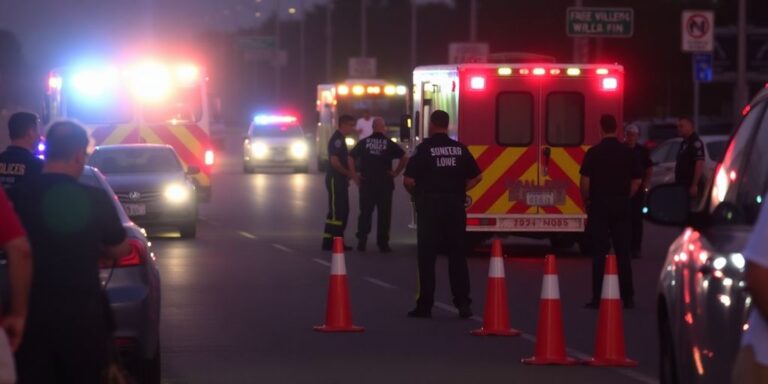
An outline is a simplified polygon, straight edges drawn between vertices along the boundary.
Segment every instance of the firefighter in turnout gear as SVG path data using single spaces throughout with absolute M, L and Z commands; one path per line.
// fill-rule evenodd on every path
M 429 130 L 429 138 L 419 145 L 408 164 L 405 174 L 404 185 L 409 192 L 415 196 L 417 217 L 419 289 L 416 308 L 408 313 L 408 317 L 429 318 L 434 301 L 435 279 L 435 262 L 439 251 L 446 250 L 449 262 L 449 275 L 454 305 L 458 308 L 461 319 L 472 317 L 469 276 L 466 258 L 469 252 L 466 233 L 466 213 L 465 208 L 466 192 L 476 186 L 482 179 L 481 172 L 473 156 L 466 147 L 448 136 L 449 115 L 445 111 L 437 110 L 430 115 Z
M 328 144 L 328 150 L 330 163 L 326 175 L 325 182 L 328 193 L 329 211 L 326 218 L 324 234 L 322 244 L 322 250 L 331 251 L 334 237 L 343 237 L 346 228 L 349 212 L 348 188 L 350 179 L 359 185 L 360 180 L 358 175 L 353 170 L 354 165 L 350 165 L 351 161 L 346 144 L 345 138 L 354 131 L 356 122 L 353 116 L 343 115 L 338 120 L 338 128 L 331 137 Z M 352 249 L 345 245 L 346 250 Z
M 387 127 L 385 121 L 381 118 L 375 118 L 373 122 L 373 134 L 359 141 L 350 154 L 354 161 L 350 162 L 354 173 L 355 161 L 359 160 L 361 165 L 361 178 L 359 198 L 360 211 L 357 234 L 358 243 L 357 251 L 366 251 L 367 237 L 371 230 L 372 215 L 375 207 L 377 214 L 377 244 L 381 252 L 392 252 L 389 243 L 389 237 L 391 218 L 392 197 L 394 188 L 394 180 L 404 169 L 407 161 L 407 157 L 403 149 L 386 136 Z M 399 159 L 396 169 L 392 171 L 392 163 L 394 159 Z
M 6 189 L 25 180 L 26 178 L 40 174 L 43 167 L 43 161 L 35 156 L 33 152 L 36 148 L 40 139 L 40 134 L 38 126 L 38 118 L 35 114 L 26 112 L 20 112 L 12 115 L 8 122 L 9 134 L 11 143 L 5 151 L 0 154 L 0 185 Z

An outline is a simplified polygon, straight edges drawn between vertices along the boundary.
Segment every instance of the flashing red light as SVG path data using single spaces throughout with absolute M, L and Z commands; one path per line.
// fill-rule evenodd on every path
M 533 74 L 537 76 L 541 76 L 546 74 L 546 70 L 543 68 L 534 68 L 533 70 Z
M 750 106 L 749 104 L 744 107 L 742 111 L 742 116 L 745 116 L 750 112 L 751 108 L 751 104 Z
M 484 77 L 476 76 L 477 77 L 472 77 L 470 81 L 470 88 L 476 90 L 481 90 L 485 88 L 485 79 Z
M 602 78 L 602 86 L 603 90 L 609 91 L 613 91 L 617 90 L 618 86 L 618 82 L 617 78 L 612 77 Z
M 147 249 L 141 241 L 136 239 L 128 239 L 128 243 L 130 248 L 130 253 L 127 255 L 117 260 L 104 260 L 100 261 L 100 268 L 117 268 L 137 266 L 143 264 L 147 258 Z
M 53 74 L 49 75 L 48 84 L 49 91 L 59 90 L 62 88 L 63 80 L 60 76 Z
M 558 68 L 552 68 L 554 69 L 550 69 L 550 74 L 553 75 L 559 75 L 561 74 L 561 70 Z
M 519 70 L 520 75 L 528 75 L 530 74 L 530 70 L 527 68 L 523 68 Z

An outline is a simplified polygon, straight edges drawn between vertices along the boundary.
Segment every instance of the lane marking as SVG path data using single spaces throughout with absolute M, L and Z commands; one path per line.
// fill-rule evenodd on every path
M 659 380 L 639 372 L 627 369 L 617 368 L 612 368 L 613 371 L 624 376 L 645 384 L 659 384 Z M 589 360 L 593 356 L 572 348 L 567 348 L 567 353 L 572 356 L 580 360 Z M 458 310 L 452 306 L 439 302 L 435 302 L 434 306 L 448 312 L 457 314 Z M 536 344 L 536 337 L 533 335 L 525 332 L 521 332 L 521 338 Z M 470 319 L 480 323 L 484 322 L 483 318 L 479 316 L 472 316 Z
M 273 247 L 277 249 L 281 250 L 285 252 L 291 253 L 294 252 L 293 250 L 287 247 L 283 246 L 279 244 L 272 244 Z
M 238 233 L 243 236 L 247 238 L 253 239 L 257 239 L 257 237 L 249 233 L 243 231 L 239 231 Z
M 320 264 L 330 267 L 331 265 L 331 263 L 325 260 L 314 258 L 316 259 L 311 259 L 314 261 Z
M 364 277 L 363 279 L 373 284 L 389 289 L 396 289 L 397 287 L 380 280 L 370 277 Z

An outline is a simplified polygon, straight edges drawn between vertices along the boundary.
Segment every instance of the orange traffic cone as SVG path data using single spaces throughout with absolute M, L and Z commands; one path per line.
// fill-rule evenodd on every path
M 482 328 L 471 331 L 471 335 L 484 336 L 494 335 L 497 336 L 517 336 L 521 333 L 517 330 L 510 328 L 509 322 L 509 312 L 507 300 L 507 292 L 505 280 L 505 275 L 500 240 L 494 239 L 491 251 L 484 317 L 484 323 Z
M 315 326 L 314 330 L 321 332 L 363 332 L 364 328 L 352 325 L 351 313 L 349 300 L 347 279 L 344 255 L 343 237 L 334 237 L 331 270 L 325 320 L 325 324 L 320 326 Z
M 574 359 L 566 356 L 566 351 L 563 327 L 559 287 L 555 256 L 548 254 L 545 258 L 545 267 L 539 309 L 539 319 L 536 342 L 535 353 L 533 357 L 521 360 L 524 364 L 541 365 L 572 365 L 578 362 Z
M 598 323 L 594 357 L 586 362 L 588 365 L 599 366 L 619 366 L 626 367 L 637 366 L 637 362 L 627 358 L 625 354 L 625 348 L 623 327 L 622 304 L 620 297 L 619 282 L 615 255 L 609 255 L 606 260 L 605 274 L 603 281 L 601 300 L 598 317 Z

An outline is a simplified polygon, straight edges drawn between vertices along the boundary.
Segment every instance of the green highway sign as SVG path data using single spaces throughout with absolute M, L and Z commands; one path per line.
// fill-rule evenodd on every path
M 633 28 L 634 10 L 630 8 L 577 7 L 568 7 L 567 12 L 566 28 L 568 36 L 577 37 L 608 37 L 625 38 L 632 37 L 633 33 Z

